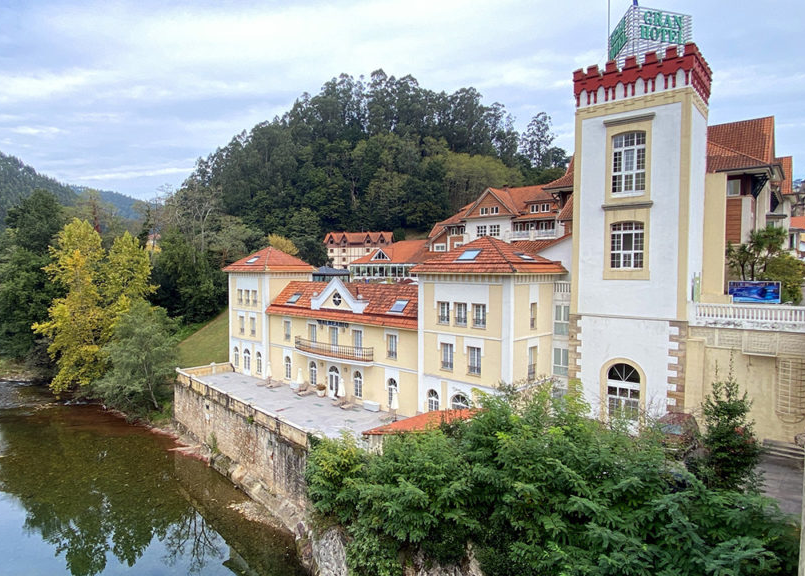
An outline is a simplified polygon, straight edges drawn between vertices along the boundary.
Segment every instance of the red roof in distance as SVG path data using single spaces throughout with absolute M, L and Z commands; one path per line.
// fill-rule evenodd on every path
M 314 267 L 300 259 L 269 246 L 261 250 L 239 260 L 223 268 L 223 272 L 252 272 L 285 271 L 311 272 L 316 271 Z
M 431 411 L 383 425 L 363 432 L 362 435 L 385 435 L 408 432 L 420 432 L 437 429 L 443 423 L 448 423 L 459 420 L 466 420 L 471 418 L 477 411 L 477 409 L 457 409 L 455 410 L 445 410 Z

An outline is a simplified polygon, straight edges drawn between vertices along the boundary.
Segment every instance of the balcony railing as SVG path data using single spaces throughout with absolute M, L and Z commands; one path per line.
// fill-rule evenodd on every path
M 511 240 L 527 240 L 550 239 L 557 238 L 557 229 L 549 229 L 547 230 L 529 230 L 511 231 L 507 234 Z
M 691 324 L 701 326 L 711 326 L 763 330 L 784 330 L 798 332 L 805 332 L 805 307 L 775 305 L 696 303 L 691 320 Z
M 534 381 L 536 378 L 536 368 L 537 368 L 536 364 L 530 364 L 529 366 L 528 364 L 527 379 L 530 381 Z
M 356 347 L 352 346 L 336 345 L 308 340 L 300 337 L 295 337 L 295 348 L 300 351 L 311 353 L 338 359 L 359 361 L 364 362 L 373 362 L 373 348 Z

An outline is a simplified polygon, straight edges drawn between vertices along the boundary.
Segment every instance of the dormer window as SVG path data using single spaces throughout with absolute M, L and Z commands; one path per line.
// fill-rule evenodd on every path
M 530 212 L 533 213 L 538 213 L 540 208 L 541 207 L 537 204 L 532 204 L 530 207 Z
M 551 207 L 549 203 L 543 203 L 541 206 L 541 212 L 545 213 L 550 212 Z

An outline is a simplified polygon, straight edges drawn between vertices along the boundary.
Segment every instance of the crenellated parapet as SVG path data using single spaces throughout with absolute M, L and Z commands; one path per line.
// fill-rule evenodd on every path
M 688 87 L 693 88 L 707 106 L 710 93 L 712 72 L 695 43 L 687 43 L 681 56 L 676 47 L 669 47 L 663 52 L 653 52 L 645 54 L 642 65 L 638 63 L 636 55 L 627 57 L 623 68 L 619 69 L 616 60 L 608 61 L 603 72 L 596 65 L 575 71 L 573 75 L 575 96 L 577 108 L 581 108 Z

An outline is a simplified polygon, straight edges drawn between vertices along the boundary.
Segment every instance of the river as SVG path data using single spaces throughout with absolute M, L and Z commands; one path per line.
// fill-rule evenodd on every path
M 305 574 L 297 559 L 292 536 L 251 518 L 260 518 L 260 509 L 205 463 L 176 451 L 175 440 L 128 423 L 98 406 L 56 402 L 44 388 L 23 383 L 0 381 L 0 574 L 28 576 L 69 574 L 75 576 L 138 574 L 151 576 L 195 574 L 203 575 L 298 576 Z

